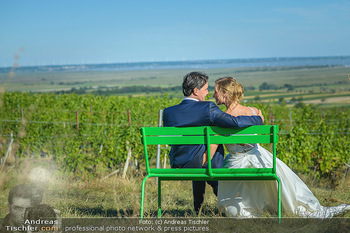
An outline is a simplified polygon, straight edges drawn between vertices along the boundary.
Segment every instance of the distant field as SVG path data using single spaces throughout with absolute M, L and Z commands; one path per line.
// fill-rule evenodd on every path
M 15 73 L 14 77 L 8 78 L 8 73 L 0 73 L 0 85 L 6 85 L 8 91 L 43 91 L 47 90 L 77 87 L 104 86 L 118 86 L 141 85 L 160 86 L 164 87 L 181 85 L 182 79 L 185 74 L 196 69 L 175 69 L 171 70 L 156 70 L 122 71 L 102 71 L 98 72 L 94 71 L 86 72 L 87 71 L 64 72 L 45 72 Z M 235 68 L 213 69 L 200 70 L 205 72 L 210 76 L 209 85 L 213 86 L 216 79 L 225 76 L 233 76 L 245 86 L 252 86 L 258 88 L 263 82 L 272 83 L 278 86 L 283 86 L 284 84 L 301 85 L 311 85 L 324 84 L 333 85 L 337 82 L 347 80 L 347 76 L 350 72 L 350 68 L 346 67 L 326 67 L 316 68 L 294 67 L 273 67 L 269 68 Z
M 336 103 L 350 104 L 346 97 L 350 97 L 350 81 L 348 77 L 350 71 L 350 67 L 287 67 L 251 68 L 236 68 L 206 69 L 202 70 L 210 76 L 209 85 L 212 92 L 214 83 L 217 78 L 228 76 L 234 76 L 247 90 L 245 94 L 247 100 L 264 101 L 262 102 L 276 101 L 283 97 L 286 100 L 303 97 L 301 99 L 307 103 L 337 104 Z M 183 75 L 196 69 L 168 69 L 166 70 L 149 70 L 127 71 L 88 71 L 32 72 L 15 72 L 13 77 L 9 77 L 8 73 L 0 73 L 0 85 L 5 91 L 37 92 L 68 91 L 72 89 L 87 88 L 89 92 L 96 90 L 106 90 L 119 87 L 134 86 L 168 87 L 181 86 Z M 260 91 L 259 87 L 264 83 L 277 86 L 278 90 L 268 90 Z M 143 92 L 138 93 L 123 93 L 123 95 L 161 95 L 165 93 Z M 170 96 L 181 97 L 183 93 L 179 92 L 166 91 Z M 294 90 L 288 92 L 284 87 L 286 84 L 295 86 Z

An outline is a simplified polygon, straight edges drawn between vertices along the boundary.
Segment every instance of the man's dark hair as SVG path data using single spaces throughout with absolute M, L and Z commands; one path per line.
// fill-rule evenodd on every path
M 19 198 L 30 199 L 32 204 L 37 204 L 41 203 L 42 199 L 42 190 L 32 185 L 26 184 L 20 184 L 11 189 L 9 193 L 8 202 L 10 204 L 12 204 L 15 197 Z
M 200 89 L 207 83 L 209 78 L 208 75 L 202 72 L 190 72 L 184 76 L 182 87 L 183 93 L 185 97 L 190 96 L 195 88 Z

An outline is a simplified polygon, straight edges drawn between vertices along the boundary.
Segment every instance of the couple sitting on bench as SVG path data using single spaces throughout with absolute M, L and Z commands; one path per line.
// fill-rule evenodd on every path
M 192 72 L 184 76 L 182 87 L 185 98 L 180 104 L 164 109 L 163 122 L 164 127 L 218 126 L 223 128 L 244 127 L 263 124 L 262 112 L 256 108 L 246 107 L 239 104 L 244 94 L 243 87 L 233 77 L 226 77 L 216 80 L 214 97 L 217 104 L 204 100 L 208 94 L 208 76 L 200 72 Z M 218 199 L 219 210 L 225 212 L 227 216 L 239 217 L 257 217 L 267 211 L 277 212 L 277 180 L 260 181 L 252 180 L 210 180 L 206 182 L 212 186 L 214 192 Z M 282 208 L 284 212 L 306 217 L 326 218 L 350 209 L 349 205 L 342 205 L 335 207 L 323 207 L 302 180 L 285 164 L 277 158 L 276 165 L 276 174 L 281 182 L 282 190 Z M 222 144 L 214 144 L 210 145 L 211 168 L 271 168 L 273 164 L 272 154 L 257 143 L 245 144 L 225 144 L 229 153 L 224 160 L 224 148 Z M 171 168 L 206 168 L 208 164 L 208 145 L 173 145 L 169 154 Z M 203 204 L 206 181 L 193 181 L 194 209 L 198 215 Z M 226 105 L 226 112 L 221 111 L 217 105 Z

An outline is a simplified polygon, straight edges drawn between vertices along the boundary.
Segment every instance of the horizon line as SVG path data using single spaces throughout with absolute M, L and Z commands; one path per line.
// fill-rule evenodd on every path
M 280 56 L 272 57 L 266 57 L 244 58 L 225 58 L 219 59 L 221 58 L 213 59 L 200 59 L 178 60 L 172 60 L 168 61 L 164 60 L 152 61 L 144 61 L 122 62 L 107 62 L 85 63 L 71 63 L 61 64 L 33 65 L 26 65 L 20 66 L 19 64 L 15 63 L 11 66 L 0 66 L 1 69 L 18 69 L 22 68 L 41 67 L 52 67 L 73 66 L 105 65 L 109 65 L 118 64 L 122 65 L 131 64 L 138 64 L 161 63 L 179 63 L 184 62 L 182 63 L 189 62 L 205 62 L 212 61 L 210 62 L 221 61 L 232 61 L 237 60 L 235 61 L 254 60 L 265 60 L 269 59 L 276 60 L 283 59 L 281 60 L 288 59 L 299 59 L 332 58 L 350 58 L 350 55 L 339 55 L 337 56 L 304 56 L 278 57 Z

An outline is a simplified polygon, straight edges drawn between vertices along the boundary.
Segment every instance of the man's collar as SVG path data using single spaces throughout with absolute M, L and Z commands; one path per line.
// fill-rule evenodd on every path
M 182 100 L 191 100 L 198 101 L 200 100 L 188 97 L 186 97 Z

